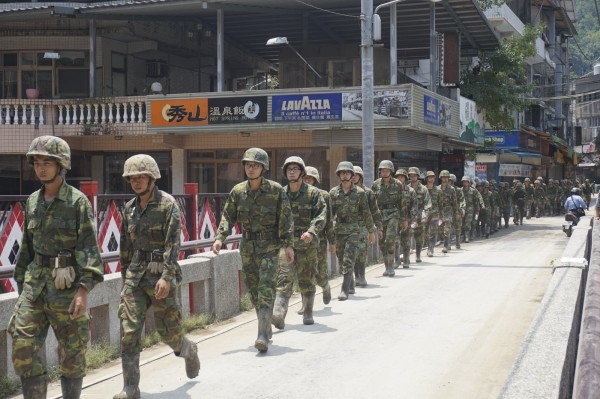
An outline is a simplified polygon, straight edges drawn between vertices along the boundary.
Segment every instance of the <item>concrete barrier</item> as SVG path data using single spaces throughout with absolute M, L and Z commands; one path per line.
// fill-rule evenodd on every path
M 534 399 L 571 398 L 575 369 L 575 362 L 582 304 L 582 296 L 585 284 L 586 256 L 588 236 L 590 229 L 590 217 L 584 217 L 575 228 L 561 259 L 556 265 L 548 288 L 499 397 L 507 399 Z
M 179 294 L 182 312 L 185 316 L 191 314 L 212 314 L 221 319 L 229 318 L 239 312 L 241 282 L 239 278 L 239 272 L 242 266 L 239 251 L 230 251 L 224 250 L 217 256 L 211 253 L 201 253 L 179 262 L 182 270 L 182 281 Z M 90 345 L 97 342 L 108 342 L 114 346 L 120 346 L 120 323 L 117 315 L 121 286 L 120 274 L 105 275 L 104 281 L 96 286 L 89 294 L 88 305 L 91 317 L 91 334 Z M 11 360 L 12 341 L 7 332 L 8 323 L 17 300 L 17 293 L 0 294 L 0 376 L 5 375 L 16 378 Z M 45 346 L 45 358 L 47 367 L 58 363 L 57 342 L 51 328 Z M 149 313 L 146 322 L 146 333 L 153 330 L 153 314 Z

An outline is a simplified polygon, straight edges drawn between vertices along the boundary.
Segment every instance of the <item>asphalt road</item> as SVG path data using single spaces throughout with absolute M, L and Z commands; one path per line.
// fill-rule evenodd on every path
M 141 385 L 142 397 L 150 399 L 194 398 L 367 398 L 495 398 L 501 389 L 550 280 L 553 262 L 559 259 L 568 240 L 560 228 L 562 217 L 531 219 L 523 226 L 510 226 L 486 240 L 479 239 L 445 255 L 437 247 L 434 258 L 424 257 L 421 264 L 412 263 L 409 270 L 398 270 L 395 278 L 382 277 L 383 265 L 372 266 L 367 273 L 368 287 L 359 290 L 345 302 L 334 300 L 325 307 L 319 294 L 315 301 L 315 326 L 304 326 L 297 312 L 298 296 L 293 296 L 285 330 L 275 333 L 268 354 L 260 355 L 253 347 L 257 326 L 254 312 L 247 312 L 201 333 L 191 336 L 198 344 L 202 367 L 199 377 L 191 380 L 186 379 L 183 360 L 171 355 L 168 347 L 162 346 L 142 352 Z M 120 361 L 92 373 L 84 381 L 83 398 L 110 398 L 121 389 Z M 333 297 L 339 293 L 340 278 L 333 281 Z M 48 394 L 60 395 L 60 388 L 55 383 Z

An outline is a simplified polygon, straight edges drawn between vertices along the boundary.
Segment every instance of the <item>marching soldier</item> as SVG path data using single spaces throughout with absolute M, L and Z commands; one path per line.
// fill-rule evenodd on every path
M 534 184 L 534 188 L 533 201 L 536 207 L 536 218 L 540 218 L 543 214 L 543 212 L 545 201 L 545 193 L 540 180 L 535 180 Z
M 404 169 L 400 169 L 395 173 L 402 185 L 401 207 L 400 216 L 400 233 L 399 240 L 403 255 L 403 268 L 409 268 L 410 262 L 410 255 L 411 243 L 413 235 L 413 230 L 416 226 L 416 221 L 418 218 L 417 211 L 418 207 L 416 193 L 407 183 L 408 179 L 408 172 Z
M 439 175 L 440 181 L 439 187 L 442 193 L 440 200 L 440 210 L 442 215 L 443 227 L 444 247 L 442 251 L 444 253 L 450 252 L 450 238 L 453 221 L 458 212 L 459 208 L 455 189 L 450 186 L 450 173 L 446 170 L 442 170 Z
M 434 171 L 427 171 L 426 174 L 425 180 L 431 202 L 431 208 L 425 223 L 426 227 L 426 235 L 428 239 L 428 244 L 427 257 L 433 257 L 434 249 L 436 243 L 438 231 L 438 227 L 441 223 L 442 219 L 441 209 L 440 206 L 442 193 L 440 188 L 435 185 L 436 177 Z
M 471 179 L 467 176 L 462 176 L 461 182 L 463 187 L 461 191 L 465 201 L 465 213 L 463 219 L 463 230 L 466 244 L 470 242 L 472 231 L 472 225 L 473 219 L 477 218 L 479 214 L 479 209 L 480 209 L 478 197 L 475 189 L 471 187 Z
M 515 225 L 522 225 L 525 212 L 525 198 L 526 194 L 523 188 L 523 183 L 517 182 L 515 186 L 515 190 L 512 196 L 513 210 L 513 221 Z
M 371 189 L 363 185 L 363 171 L 361 167 L 354 165 L 354 171 L 355 173 L 352 179 L 353 184 L 365 190 L 368 204 L 373 220 L 377 230 L 379 240 L 383 239 L 383 228 L 381 218 L 381 214 L 378 207 L 375 195 Z M 366 226 L 360 226 L 360 247 L 358 256 L 355 265 L 354 271 L 356 279 L 356 286 L 361 287 L 367 287 L 367 282 L 365 276 L 365 272 L 368 250 L 368 230 Z
M 531 184 L 531 179 L 528 177 L 524 179 L 525 203 L 525 215 L 526 219 L 530 219 L 531 217 L 531 210 L 532 204 L 534 200 L 534 189 L 532 185 Z
M 354 268 L 359 251 L 360 225 L 366 226 L 369 234 L 369 243 L 373 244 L 375 240 L 372 215 L 369 209 L 365 191 L 351 182 L 355 171 L 351 162 L 343 161 L 337 165 L 336 174 L 342 183 L 330 190 L 331 212 L 335 222 L 335 244 L 330 244 L 330 252 L 336 252 L 343 276 L 343 285 L 337 300 L 343 301 L 348 299 Z
M 303 324 L 308 325 L 314 324 L 313 315 L 313 309 L 315 294 L 315 280 L 317 268 L 317 255 L 318 243 L 327 219 L 327 207 L 321 194 L 318 189 L 303 182 L 305 171 L 304 161 L 299 156 L 293 156 L 286 159 L 282 168 L 284 174 L 289 182 L 284 188 L 290 203 L 294 222 L 294 234 L 293 238 L 294 254 L 294 264 L 283 262 L 279 265 L 277 281 L 277 292 L 273 309 L 272 324 L 279 329 L 283 329 L 285 325 L 285 317 L 287 313 L 288 302 L 293 290 L 293 275 L 296 275 L 304 309 L 303 314 Z
M 424 244 L 426 243 L 425 227 L 425 223 L 431 210 L 432 205 L 429 191 L 426 186 L 420 183 L 419 178 L 419 169 L 416 167 L 410 167 L 408 171 L 408 176 L 410 180 L 411 188 L 415 191 L 417 200 L 417 216 L 416 221 L 417 225 L 414 229 L 416 259 L 416 263 L 422 262 L 420 255 Z
M 327 190 L 319 189 L 327 208 L 327 214 L 323 231 L 319 239 L 319 244 L 317 252 L 317 271 L 315 276 L 316 284 L 322 288 L 324 304 L 329 304 L 331 299 L 331 291 L 329 283 L 329 267 L 327 262 L 328 248 L 328 240 L 333 243 L 334 239 L 333 226 L 331 215 L 330 196 Z M 317 169 L 311 166 L 306 166 L 303 179 L 306 184 L 316 187 L 320 182 L 320 177 Z M 297 314 L 303 314 L 304 310 L 304 302 L 302 307 Z
M 236 185 L 231 191 L 224 208 L 221 220 L 212 249 L 215 254 L 219 253 L 223 242 L 235 224 L 240 223 L 243 230 L 240 250 L 244 280 L 258 317 L 258 334 L 254 346 L 261 353 L 267 352 L 271 331 L 271 320 L 275 295 L 278 261 L 280 249 L 284 248 L 286 260 L 289 264 L 294 261 L 293 238 L 294 228 L 290 205 L 286 192 L 280 184 L 263 177 L 264 172 L 269 171 L 269 161 L 267 153 L 259 148 L 250 148 L 243 155 L 242 162 L 247 180 Z
M 119 316 L 121 320 L 121 346 L 124 387 L 113 399 L 128 399 L 140 397 L 139 383 L 140 379 L 139 361 L 145 317 L 150 306 L 152 306 L 155 318 L 156 329 L 164 342 L 172 348 L 176 355 L 185 359 L 187 378 L 193 378 L 198 375 L 200 364 L 197 353 L 197 345 L 185 337 L 181 324 L 182 318 L 178 303 L 177 286 L 181 280 L 181 271 L 178 262 L 181 228 L 180 212 L 176 200 L 170 195 L 158 189 L 155 183 L 161 177 L 157 162 L 149 155 L 139 154 L 131 157 L 125 161 L 123 176 L 130 184 L 136 196 L 126 204 L 121 228 L 120 251 L 121 271 L 123 286 L 119 308 Z
M 47 391 L 47 377 L 42 350 L 49 327 L 53 330 L 59 345 L 59 357 L 62 394 L 64 398 L 75 399 L 80 398 L 86 366 L 85 357 L 90 334 L 90 318 L 87 311 L 88 292 L 99 282 L 103 281 L 103 266 L 97 241 L 95 221 L 90 203 L 85 195 L 65 182 L 66 172 L 71 169 L 71 157 L 69 145 L 62 139 L 52 136 L 40 136 L 32 141 L 26 156 L 42 184 L 42 188 L 30 195 L 25 205 L 23 239 L 17 258 L 14 273 L 19 295 L 17 304 L 8 325 L 8 332 L 12 337 L 12 359 L 15 372 L 21 379 L 24 399 L 45 399 Z
M 456 238 L 455 240 L 456 244 L 456 249 L 461 249 L 460 242 L 462 231 L 462 221 L 465 214 L 465 208 L 466 206 L 463 191 L 455 186 L 457 178 L 454 174 L 450 174 L 450 186 L 455 189 L 457 197 L 458 211 L 454 218 L 453 227 L 455 232 Z
M 397 238 L 399 234 L 399 221 L 401 209 L 401 199 L 403 187 L 401 183 L 396 179 L 392 175 L 394 167 L 392 162 L 388 160 L 382 160 L 378 167 L 380 178 L 373 183 L 372 189 L 376 197 L 378 206 L 381 212 L 383 228 L 383 239 L 380 244 L 380 248 L 384 258 L 385 269 L 383 276 L 393 277 L 395 275 L 394 266 L 394 252 Z
M 500 210 L 501 215 L 504 220 L 504 227 L 508 228 L 510 216 L 510 211 L 512 207 L 512 193 L 508 186 L 508 182 L 501 182 L 500 185 L 499 195 L 501 207 Z

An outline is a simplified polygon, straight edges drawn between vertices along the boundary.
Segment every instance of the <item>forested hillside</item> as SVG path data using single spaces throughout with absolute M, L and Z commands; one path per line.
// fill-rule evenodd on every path
M 594 63 L 600 61 L 600 15 L 597 13 L 600 8 L 600 0 L 576 0 L 575 5 L 577 22 L 575 23 L 578 34 L 573 38 L 569 39 L 570 48 L 569 48 L 572 65 L 571 72 L 571 77 L 577 77 L 592 71 Z

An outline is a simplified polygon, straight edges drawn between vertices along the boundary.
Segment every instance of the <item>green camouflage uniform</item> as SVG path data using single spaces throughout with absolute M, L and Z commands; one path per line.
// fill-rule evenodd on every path
M 481 227 L 481 234 L 487 238 L 488 238 L 491 231 L 492 217 L 492 211 L 494 204 L 493 195 L 486 186 L 481 193 L 484 202 L 485 212 L 480 213 Z
M 426 231 L 425 222 L 427 219 L 432 207 L 432 201 L 427 187 L 418 181 L 416 186 L 412 187 L 415 192 L 416 196 L 417 209 L 416 213 L 417 215 L 416 219 L 417 225 L 413 230 L 415 239 L 416 247 L 421 247 L 426 244 Z
M 176 200 L 172 196 L 155 186 L 146 207 L 142 208 L 138 195 L 126 204 L 121 227 L 120 250 L 121 274 L 124 281 L 124 286 L 119 307 L 119 316 L 121 320 L 121 353 L 139 353 L 142 349 L 142 334 L 146 313 L 151 305 L 154 313 L 155 326 L 163 341 L 176 352 L 180 351 L 184 334 L 181 325 L 181 313 L 178 305 L 177 288 L 181 278 L 181 270 L 178 263 L 181 230 L 180 213 Z M 155 299 L 155 286 L 160 278 L 170 283 L 168 296 L 163 299 Z M 160 262 L 163 266 L 162 274 L 152 274 L 149 269 L 150 260 Z M 164 251 L 163 256 L 151 257 L 154 250 Z
M 463 190 L 459 187 L 457 187 L 453 184 L 450 185 L 454 188 L 456 192 L 457 202 L 458 206 L 458 210 L 454 218 L 453 224 L 453 228 L 455 232 L 457 248 L 460 248 L 460 239 L 462 231 L 463 225 L 463 217 L 465 213 L 466 204 L 464 195 Z
M 509 220 L 510 216 L 510 212 L 512 207 L 512 193 L 509 189 L 505 187 L 501 187 L 499 192 L 501 207 L 500 211 L 505 223 L 505 227 L 508 227 Z
M 442 193 L 440 188 L 437 186 L 433 186 L 432 188 L 428 188 L 429 196 L 431 200 L 431 208 L 429 214 L 427 215 L 426 228 L 426 234 L 429 240 L 428 245 L 428 254 L 431 254 L 433 251 L 437 237 L 439 221 L 442 220 L 442 215 L 440 206 Z
M 316 284 L 323 288 L 328 284 L 329 278 L 329 266 L 327 260 L 328 252 L 328 241 L 332 243 L 334 242 L 333 224 L 331 216 L 330 195 L 328 191 L 320 189 L 320 193 L 321 193 L 326 206 L 326 217 L 324 227 L 319 239 L 317 254 L 317 262 L 318 264 L 315 278 Z
M 383 239 L 380 244 L 380 248 L 384 256 L 393 256 L 396 240 L 399 235 L 399 222 L 401 209 L 402 185 L 399 180 L 395 179 L 394 177 L 390 177 L 389 184 L 384 184 L 383 179 L 379 178 L 373 183 L 372 188 L 375 195 L 380 212 L 383 226 Z
M 418 213 L 418 205 L 417 196 L 415 190 L 408 185 L 403 186 L 401 201 L 400 222 L 400 236 L 399 238 L 401 247 L 404 254 L 410 253 L 411 242 L 413 234 L 413 230 L 410 225 L 419 218 Z M 401 229 L 404 223 L 408 224 L 407 229 Z
M 533 201 L 534 193 L 534 189 L 533 185 L 529 184 L 528 186 L 526 183 L 524 188 L 525 194 L 525 217 L 528 219 L 532 218 L 531 217 L 531 209 Z
M 347 193 L 344 192 L 341 184 L 330 190 L 331 214 L 335 221 L 334 231 L 335 237 L 336 253 L 342 274 L 352 274 L 359 254 L 360 227 L 365 225 L 369 233 L 374 233 L 374 227 L 373 218 L 370 211 L 365 190 L 353 184 Z
M 274 300 L 279 251 L 283 247 L 293 247 L 293 234 L 294 228 L 290 204 L 286 193 L 281 184 L 263 178 L 260 187 L 256 192 L 251 190 L 248 181 L 237 184 L 231 191 L 224 208 L 220 224 L 216 236 L 216 240 L 224 240 L 231 231 L 235 224 L 239 223 L 243 230 L 243 237 L 239 247 L 243 266 L 242 274 L 253 304 L 256 309 L 272 309 Z
M 544 207 L 545 201 L 545 192 L 542 186 L 541 185 L 537 185 L 537 187 L 534 187 L 534 191 L 533 196 L 535 202 L 536 208 L 536 217 L 538 218 L 542 216 L 543 214 Z
M 476 231 L 476 235 L 478 236 L 482 235 L 479 227 L 481 223 L 480 219 L 486 212 L 485 205 L 480 190 L 474 187 L 471 187 L 475 189 L 475 193 L 477 197 L 477 201 L 479 205 L 479 213 L 476 219 L 474 216 L 472 223 L 471 228 Z
M 492 206 L 493 208 L 492 217 L 490 221 L 492 233 L 498 230 L 501 204 L 500 199 L 499 193 L 496 187 L 494 185 L 494 189 L 489 190 L 492 197 Z
M 466 240 L 470 240 L 472 237 L 472 226 L 475 215 L 479 215 L 480 209 L 480 205 L 477 190 L 472 187 L 464 188 L 464 187 L 459 191 L 461 192 L 465 202 L 465 210 L 462 227 L 464 235 Z
M 552 216 L 556 215 L 560 206 L 560 201 L 559 199 L 562 193 L 559 186 L 557 186 L 554 182 L 550 182 L 547 189 L 547 194 L 550 205 L 551 214 Z
M 513 212 L 513 222 L 516 224 L 522 224 L 523 217 L 525 216 L 525 192 L 521 186 L 517 186 L 512 194 Z
M 326 241 L 322 234 L 327 218 L 327 206 L 318 188 L 302 183 L 299 192 L 291 192 L 288 185 L 284 188 L 290 204 L 294 223 L 293 246 L 295 254 L 293 263 L 280 265 L 277 275 L 277 291 L 282 293 L 289 298 L 292 294 L 293 288 L 294 274 L 297 276 L 300 293 L 314 293 L 317 270 L 317 253 L 319 245 L 319 237 Z M 304 232 L 308 232 L 313 235 L 313 239 L 309 244 L 299 239 Z
M 86 363 L 85 356 L 90 334 L 88 311 L 75 320 L 70 320 L 69 307 L 79 287 L 90 290 L 103 279 L 104 270 L 97 241 L 95 221 L 90 203 L 83 193 L 63 182 L 54 200 L 48 204 L 44 199 L 44 187 L 32 194 L 26 201 L 23 237 L 14 272 L 14 277 L 21 292 L 8 326 L 8 331 L 13 340 L 12 357 L 15 373 L 24 379 L 42 375 L 46 372 L 42 350 L 48 329 L 51 325 L 59 344 L 60 374 L 67 378 L 82 378 L 85 374 Z M 68 250 L 72 255 L 70 264 L 75 269 L 76 277 L 72 287 L 60 290 L 56 287 L 52 275 L 54 260 L 60 250 Z
M 449 184 L 445 188 L 440 185 L 437 187 L 441 190 L 440 203 L 439 201 L 441 215 L 443 223 L 443 235 L 445 239 L 449 239 L 450 237 L 452 226 L 453 221 L 458 212 L 459 207 L 457 199 L 456 190 L 454 187 Z
M 359 277 L 358 273 L 366 267 L 369 244 L 367 227 L 361 224 L 360 227 L 359 240 L 359 253 L 356 260 L 354 272 L 357 278 Z M 378 207 L 374 192 L 371 189 L 361 184 L 357 186 L 361 188 L 366 192 L 367 203 L 377 231 L 381 231 L 383 228 L 381 217 L 381 213 Z

